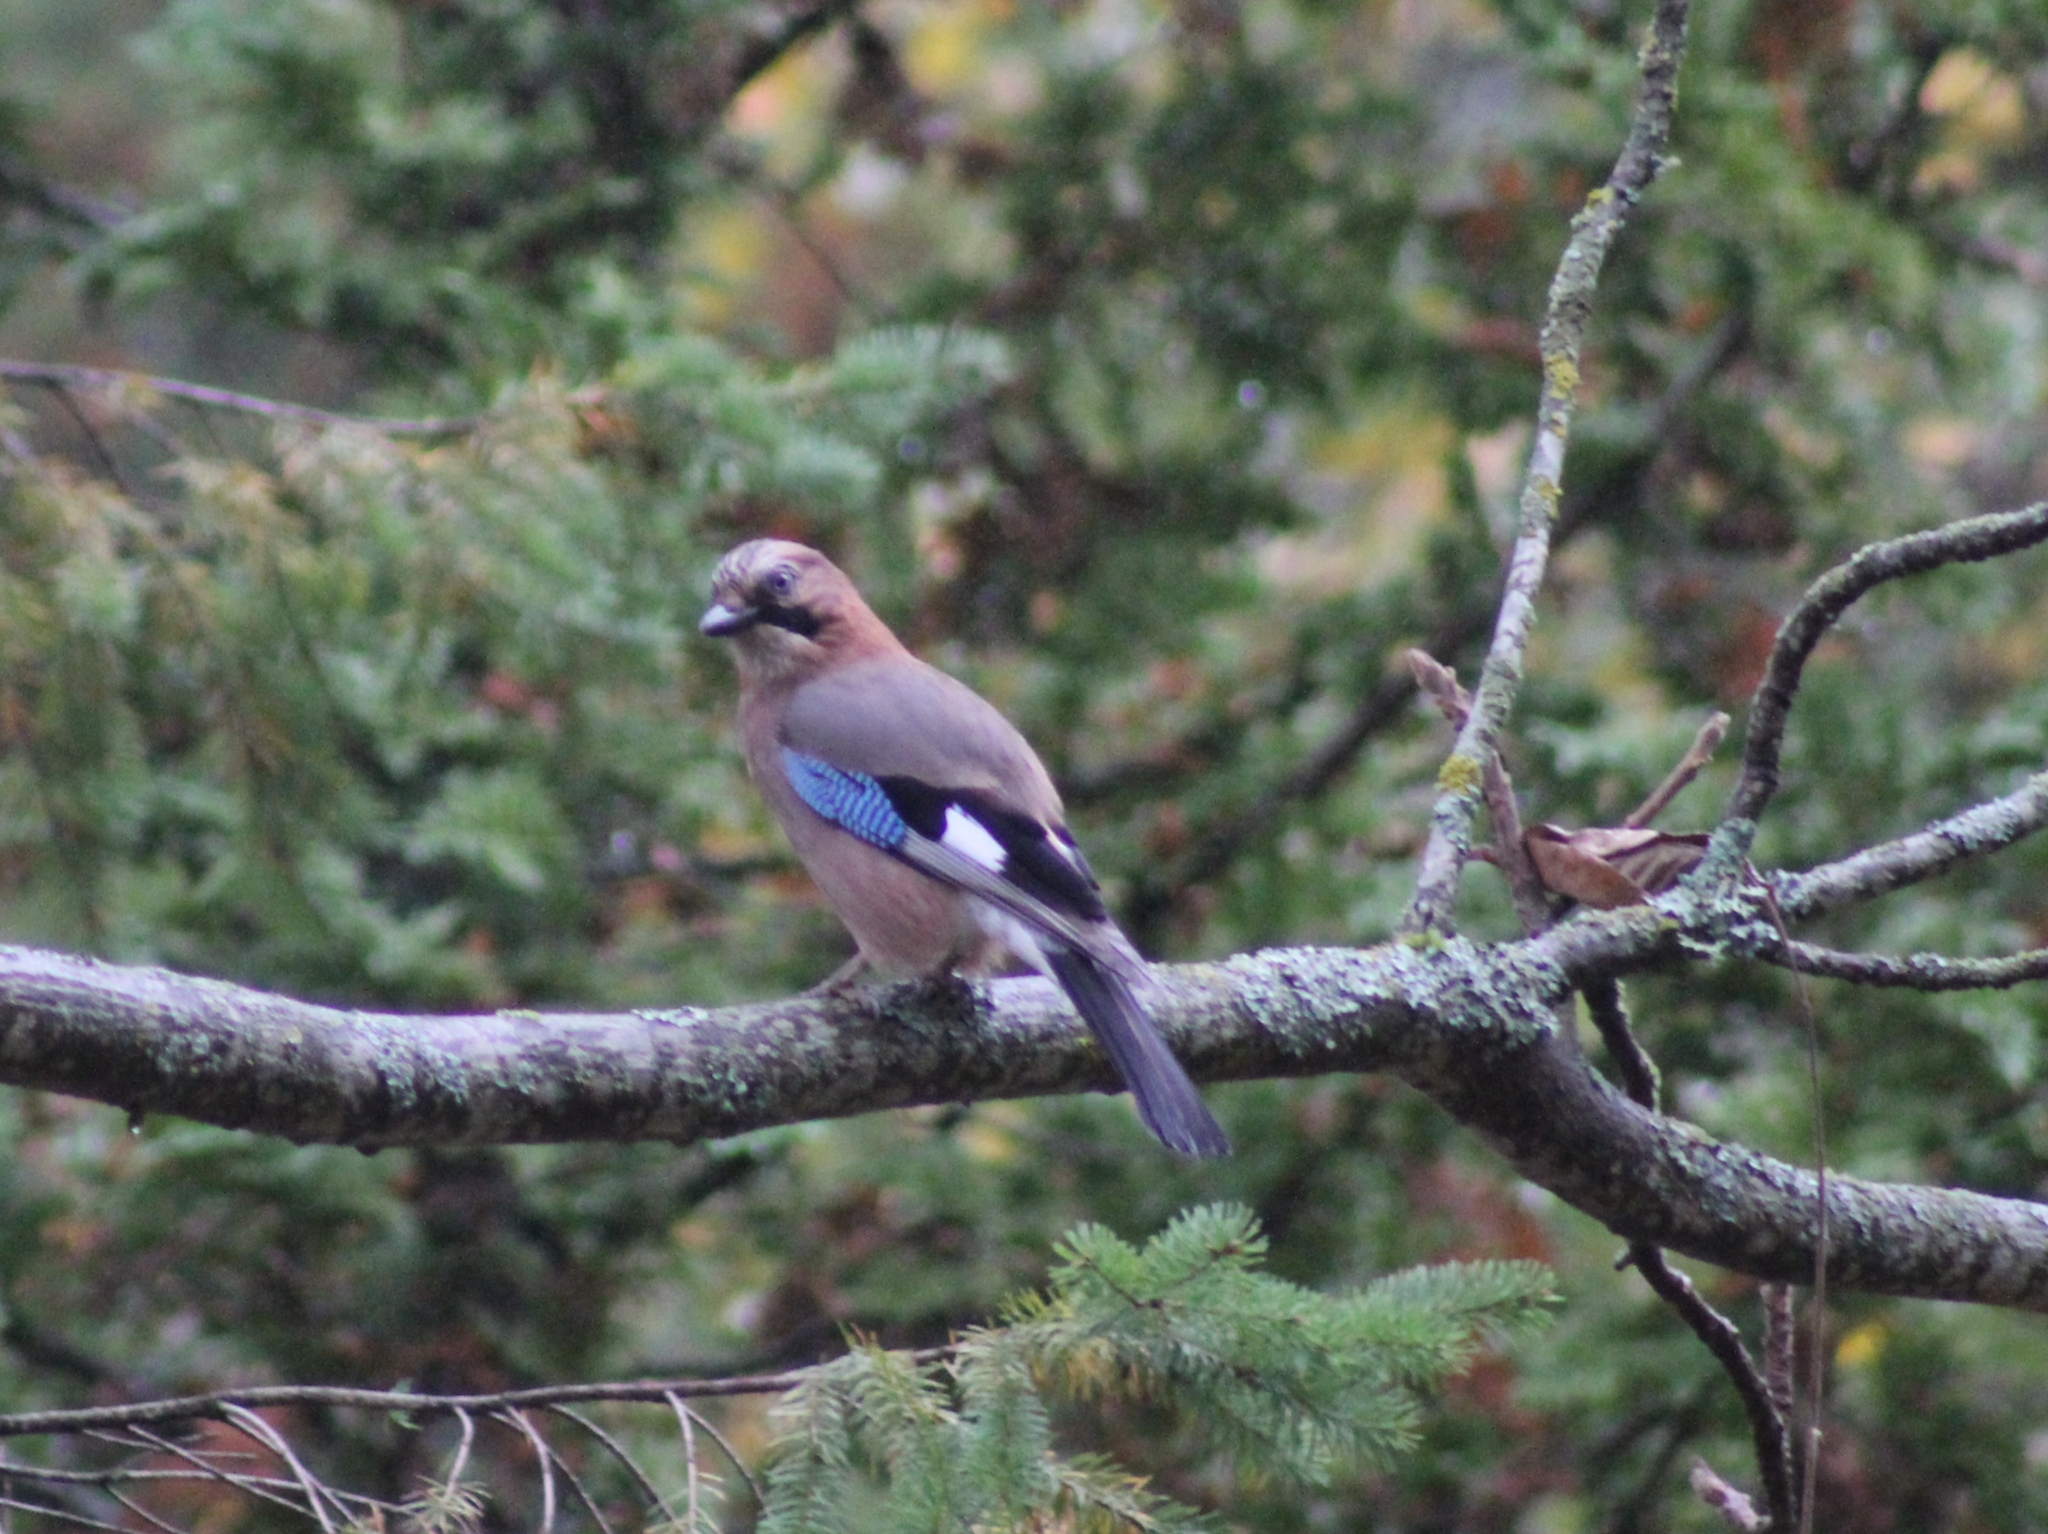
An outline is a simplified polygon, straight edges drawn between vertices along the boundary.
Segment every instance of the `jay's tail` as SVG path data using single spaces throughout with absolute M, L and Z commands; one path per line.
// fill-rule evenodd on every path
M 1086 953 L 1047 943 L 1044 954 L 1047 965 L 1113 1061 L 1132 1094 L 1142 1121 L 1166 1146 L 1191 1157 L 1226 1156 L 1231 1149 L 1226 1134 L 1140 1004 L 1126 979 Z

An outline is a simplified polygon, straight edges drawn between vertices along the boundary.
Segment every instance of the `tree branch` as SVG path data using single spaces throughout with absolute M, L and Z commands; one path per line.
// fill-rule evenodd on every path
M 1781 940 L 1774 949 L 1749 949 L 1749 956 L 1808 975 L 1879 987 L 1909 988 L 1926 992 L 1961 990 L 2002 989 L 2048 977 L 2048 949 L 2035 949 L 2004 957 L 1964 959 L 1929 953 L 1894 955 L 1846 952 L 1796 941 L 1787 946 Z
M 392 435 L 428 436 L 455 435 L 475 430 L 478 417 L 431 417 L 412 419 L 361 417 L 164 377 L 64 364 L 34 363 L 0 358 L 0 381 L 40 385 L 68 396 L 75 392 L 104 395 L 127 391 L 131 396 L 148 393 L 253 415 L 330 427 L 357 426 Z
M 1935 877 L 1961 861 L 1994 853 L 2048 826 L 2048 770 L 2034 775 L 2014 792 L 1974 806 L 1922 830 L 1799 874 L 1777 876 L 1774 889 L 1787 922 L 1809 920 L 1845 905 L 1874 899 L 1897 889 Z
M 1976 517 L 1865 547 L 1815 581 L 1780 629 L 1750 710 L 1742 773 L 1731 802 L 1729 819 L 1753 827 L 1778 788 L 1780 755 L 1787 721 L 1805 666 L 1818 642 L 1856 600 L 1879 584 L 1958 563 L 1979 562 L 2048 541 L 2048 501 L 2013 512 Z
M 361 1146 L 699 1139 L 811 1118 L 898 1106 L 1112 1088 L 1114 1073 L 1053 987 L 1043 980 L 939 981 L 829 999 L 611 1015 L 412 1017 L 320 1007 L 217 982 L 21 949 L 0 949 L 0 1081 L 313 1142 Z M 1552 1008 L 1592 977 L 1642 968 L 1711 941 L 1718 916 L 1641 908 L 1581 915 L 1536 939 L 1489 948 L 1454 939 L 1428 949 L 1278 950 L 1216 964 L 1160 968 L 1154 1001 L 1162 1025 L 1197 1075 L 1214 1080 L 1384 1070 L 1408 1081 L 1493 1144 L 1520 1172 L 1622 1235 L 1768 1279 L 1799 1280 L 1810 1272 L 1815 1187 L 1810 1173 L 1730 1145 L 1624 1100 L 1557 1033 Z M 1846 1288 L 2048 1310 L 2048 1215 L 2035 1205 L 1964 1192 L 1830 1179 L 1830 1276 Z
M 1449 932 L 1459 877 L 1467 859 L 1485 763 L 1496 752 L 1517 692 L 1560 500 L 1566 449 L 1580 381 L 1579 360 L 1604 259 L 1640 197 L 1662 168 L 1676 102 L 1676 82 L 1686 43 L 1688 0 L 1660 0 L 1642 58 L 1642 87 L 1626 144 L 1605 184 L 1588 197 L 1553 279 L 1541 339 L 1543 374 L 1536 433 L 1522 491 L 1519 535 L 1511 553 L 1491 647 L 1474 690 L 1472 711 L 1441 773 L 1430 835 L 1422 855 L 1416 893 L 1402 926 L 1407 933 Z

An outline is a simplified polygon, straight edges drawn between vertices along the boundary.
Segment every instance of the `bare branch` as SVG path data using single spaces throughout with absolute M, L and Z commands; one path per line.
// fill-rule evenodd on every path
M 1796 941 L 1788 946 L 1781 941 L 1772 946 L 1746 948 L 1748 956 L 1807 975 L 1879 987 L 1906 988 L 1928 992 L 2001 989 L 2048 978 L 2048 947 L 1996 958 L 1964 959 L 1929 953 L 1893 955 L 1846 952 Z
M 362 427 L 388 435 L 427 436 L 456 435 L 475 430 L 479 417 L 376 418 L 356 416 L 169 378 L 64 364 L 32 363 L 0 358 L 0 381 L 36 384 L 51 388 L 67 401 L 75 393 L 95 395 L 150 393 L 267 418 L 331 427 Z
M 1712 760 L 1731 724 L 1730 715 L 1716 710 L 1703 722 L 1684 755 L 1663 781 L 1623 822 L 1624 828 L 1648 827 Z
M 1603 977 L 1588 984 L 1583 992 L 1590 1016 L 1622 1078 L 1622 1087 L 1631 1100 L 1653 1111 L 1658 1109 L 1661 1085 L 1655 1065 L 1634 1035 L 1621 999 L 1619 983 L 1611 977 Z
M 553 1457 L 544 1441 L 522 1411 L 507 1411 L 496 1414 L 499 1419 L 515 1427 L 526 1436 L 537 1458 L 542 1488 L 542 1514 L 539 1528 L 540 1534 L 552 1534 L 557 1514 L 557 1502 L 553 1473 Z
M 1732 1322 L 1708 1304 L 1685 1275 L 1672 1268 L 1658 1246 L 1639 1242 L 1630 1246 L 1628 1257 L 1650 1287 L 1687 1324 L 1727 1374 L 1745 1410 L 1770 1511 L 1769 1526 L 1778 1531 L 1790 1530 L 1794 1516 L 1792 1445 L 1783 1411 Z M 1660 1087 L 1655 1067 L 1635 1038 L 1622 1003 L 1618 983 L 1610 978 L 1590 983 L 1584 992 L 1590 1011 L 1610 1051 L 1620 1065 L 1628 1094 L 1640 1107 L 1655 1111 Z M 1707 732 L 1703 731 L 1693 745 L 1697 753 Z
M 320 1525 L 324 1534 L 337 1534 L 328 1512 L 326 1489 L 307 1469 L 286 1440 L 258 1415 L 235 1404 L 228 1403 L 223 1406 L 223 1415 L 244 1433 L 265 1446 L 290 1470 L 305 1500 L 307 1509 Z
M 1769 1514 L 1768 1527 L 1782 1532 L 1792 1528 L 1795 1510 L 1791 1437 L 1764 1380 L 1734 1324 L 1705 1301 L 1687 1276 L 1671 1267 L 1657 1247 L 1638 1244 L 1630 1248 L 1630 1259 L 1654 1292 L 1677 1312 L 1720 1365 L 1734 1385 L 1749 1422 Z
M 1459 876 L 1466 861 L 1485 763 L 1495 753 L 1517 693 L 1560 500 L 1565 456 L 1579 385 L 1579 360 L 1604 259 L 1631 212 L 1662 167 L 1676 103 L 1676 82 L 1686 43 L 1688 0 L 1659 0 L 1649 40 L 1642 53 L 1642 87 L 1626 144 L 1605 184 L 1588 197 L 1553 279 L 1541 341 L 1544 374 L 1533 446 L 1522 492 L 1520 529 L 1509 563 L 1491 647 L 1476 687 L 1471 715 L 1441 773 L 1430 836 L 1422 855 L 1416 893 L 1403 923 L 1404 932 L 1449 932 Z
M 664 1517 L 673 1519 L 674 1515 L 665 1498 L 639 1464 L 615 1437 L 586 1415 L 568 1406 L 556 1404 L 546 1408 L 551 1413 L 572 1422 L 600 1444 L 634 1481 L 649 1505 L 660 1509 Z
M 1749 715 L 1742 775 L 1731 802 L 1727 818 L 1753 826 L 1777 791 L 1784 732 L 1804 668 L 1819 640 L 1861 596 L 1880 584 L 1955 564 L 1984 561 L 2048 541 L 2048 501 L 2017 511 L 1973 518 L 1865 547 L 1815 581 L 1780 629 Z
M 1689 1476 L 1689 1485 L 1702 1501 L 1721 1514 L 1728 1526 L 1742 1534 L 1761 1534 L 1772 1526 L 1771 1520 L 1756 1512 L 1749 1498 L 1724 1480 L 1703 1460 L 1696 1459 Z
M 2048 826 L 2048 771 L 2032 775 L 2018 790 L 1960 812 L 1923 830 L 1800 874 L 1776 876 L 1773 889 L 1787 921 L 1807 920 L 1848 904 L 1869 900 L 1942 873 L 1960 861 L 1997 852 Z
M 745 1461 L 731 1443 L 712 1421 L 682 1404 L 678 1397 L 671 1395 L 668 1399 L 677 1416 L 686 1447 L 694 1454 L 691 1424 L 701 1427 L 714 1441 L 729 1462 L 745 1482 L 757 1506 L 765 1506 L 766 1500 L 764 1490 Z
M 1483 793 L 1491 824 L 1493 858 L 1506 877 L 1517 916 L 1525 934 L 1534 934 L 1550 924 L 1552 918 L 1550 898 L 1525 844 L 1513 783 L 1497 751 L 1488 756 L 1484 772 Z M 1470 716 L 1470 698 L 1453 670 L 1420 649 L 1410 649 L 1404 657 L 1419 688 L 1435 704 L 1455 732 L 1462 730 Z
M 108 1406 L 0 1415 L 0 1439 L 115 1429 L 142 1434 L 139 1440 L 119 1439 L 122 1445 L 178 1454 L 211 1476 L 223 1474 L 145 1427 L 202 1419 L 232 1419 L 240 1426 L 244 1415 L 263 1408 L 312 1406 L 370 1410 L 420 1417 L 455 1414 L 464 1426 L 463 1438 L 447 1480 L 451 1487 L 459 1481 L 474 1439 L 473 1412 L 510 1419 L 511 1414 L 531 1409 L 556 1410 L 575 1403 L 666 1404 L 678 1411 L 685 1400 L 788 1392 L 804 1381 L 808 1371 L 792 1370 L 772 1374 L 669 1380 L 636 1380 L 548 1386 L 490 1394 L 444 1395 L 320 1386 L 264 1386 Z M 927 1363 L 950 1355 L 950 1348 L 934 1347 L 907 1354 L 914 1363 Z

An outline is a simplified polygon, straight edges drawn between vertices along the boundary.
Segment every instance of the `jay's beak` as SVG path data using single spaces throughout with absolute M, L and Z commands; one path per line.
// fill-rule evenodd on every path
M 753 626 L 759 619 L 759 610 L 753 607 L 730 608 L 722 603 L 715 603 L 700 618 L 700 632 L 710 637 L 732 637 Z

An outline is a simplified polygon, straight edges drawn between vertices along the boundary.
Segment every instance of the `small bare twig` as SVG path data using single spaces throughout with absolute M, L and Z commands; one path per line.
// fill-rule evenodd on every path
M 108 1495 L 132 1515 L 146 1523 L 163 1534 L 186 1534 L 188 1533 L 158 1516 L 137 1500 L 124 1494 L 118 1486 L 110 1485 L 104 1488 Z
M 664 1517 L 672 1519 L 673 1514 L 666 1499 L 635 1459 L 614 1436 L 593 1420 L 570 1407 L 558 1405 L 547 1408 L 549 1412 L 573 1423 L 598 1442 L 621 1466 L 636 1484 L 650 1506 L 659 1508 Z
M 1680 1315 L 1730 1378 L 1748 1418 L 1769 1512 L 1768 1526 L 1782 1534 L 1792 1525 L 1794 1466 L 1785 1410 L 1748 1352 L 1735 1325 L 1706 1302 L 1686 1275 L 1671 1267 L 1663 1252 L 1652 1243 L 1632 1243 L 1627 1256 L 1654 1292 Z M 1610 978 L 1590 983 L 1584 991 L 1591 1014 L 1623 1076 L 1624 1089 L 1633 1100 L 1654 1112 L 1657 1106 L 1658 1082 L 1654 1065 L 1634 1037 L 1620 998 L 1618 982 Z M 1748 1501 L 1728 1487 L 1729 1494 L 1746 1510 Z M 1693 1475 L 1694 1488 L 1703 1495 L 1698 1468 Z M 1738 1503 L 1714 1502 L 1725 1514 Z M 1761 1520 L 1749 1527 L 1765 1527 Z
M 1688 1478 L 1693 1491 L 1707 1505 L 1720 1513 L 1729 1526 L 1742 1534 L 1761 1534 L 1771 1527 L 1770 1519 L 1756 1511 L 1750 1498 L 1726 1482 L 1703 1460 L 1696 1459 Z
M 678 1405 L 677 1414 L 683 1449 L 686 1481 L 685 1526 L 686 1534 L 696 1534 L 700 1526 L 699 1474 L 693 1424 L 690 1413 Z
M 244 1408 L 230 1405 L 224 1409 L 226 1416 L 236 1427 L 268 1448 L 291 1472 L 303 1494 L 308 1512 L 317 1520 L 325 1534 L 337 1534 L 328 1512 L 326 1488 L 308 1470 L 286 1440 L 258 1415 Z
M 806 1370 L 793 1370 L 773 1374 L 661 1381 L 623 1381 L 542 1387 L 491 1394 L 441 1395 L 317 1386 L 268 1386 L 112 1406 L 0 1415 L 0 1439 L 223 1418 L 234 1410 L 284 1406 L 340 1407 L 418 1415 L 504 1412 L 582 1403 L 659 1403 L 671 1400 L 782 1393 L 804 1381 Z M 909 1355 L 924 1363 L 949 1356 L 950 1348 L 934 1347 Z
M 1799 1534 L 1813 1534 L 1826 1360 L 1822 1344 L 1826 1318 L 1829 1230 L 1828 1173 L 1817 1017 L 1805 973 L 1794 966 L 1791 974 L 1803 1022 L 1807 1052 L 1815 1182 L 1815 1218 L 1808 1395 L 1802 1434 L 1802 1479 L 1799 1506 Z M 1791 941 L 1782 910 L 1767 885 L 1765 896 L 1782 945 L 1789 949 Z
M 451 1464 L 446 1484 L 448 1492 L 452 1495 L 460 1488 L 462 1474 L 466 1467 L 475 1439 L 475 1420 L 468 1410 L 458 1408 L 455 1413 L 460 1425 L 461 1437 L 457 1452 Z
M 535 1454 L 541 1479 L 542 1499 L 542 1513 L 538 1534 L 552 1534 L 557 1514 L 557 1497 L 554 1479 L 554 1459 L 545 1442 L 522 1411 L 507 1410 L 493 1414 L 500 1420 L 514 1427 L 526 1436 Z
M 195 1471 L 216 1482 L 294 1511 L 303 1511 L 300 1501 L 289 1494 L 300 1487 L 294 1481 L 233 1471 L 212 1462 L 221 1455 L 210 1456 L 194 1453 L 185 1446 L 143 1427 L 135 1426 L 127 1430 L 133 1434 L 132 1447 L 141 1447 L 182 1460 L 194 1467 Z
M 1525 845 L 1513 783 L 1497 751 L 1488 756 L 1484 771 L 1483 794 L 1492 828 L 1492 861 L 1500 867 L 1507 880 L 1515 910 L 1525 933 L 1533 935 L 1548 926 L 1552 919 L 1552 903 Z M 1462 731 L 1470 715 L 1470 698 L 1454 671 L 1420 649 L 1409 649 L 1404 657 L 1419 689 L 1435 704 L 1454 731 Z
M 1774 1403 L 1788 1418 L 1795 1404 L 1796 1327 L 1792 1288 L 1789 1284 L 1769 1283 L 1760 1286 L 1760 1296 L 1764 1312 L 1764 1359 L 1765 1379 Z
M 2048 501 L 2014 512 L 1976 517 L 1865 547 L 1815 581 L 1782 625 L 1751 706 L 1742 773 L 1728 811 L 1728 819 L 1753 825 L 1777 791 L 1784 732 L 1806 663 L 1822 637 L 1860 597 L 1878 585 L 1958 563 L 1978 562 L 2027 548 L 2048 539 Z
M 1684 755 L 1660 784 L 1623 822 L 1624 828 L 1648 827 L 1712 760 L 1731 723 L 1730 716 L 1717 710 L 1702 723 Z
M 133 1534 L 132 1530 L 62 1507 L 40 1504 L 0 1494 L 0 1508 L 30 1513 L 55 1519 L 84 1528 L 108 1531 L 108 1534 Z
M 1654 1292 L 1678 1313 L 1718 1362 L 1735 1387 L 1748 1417 L 1772 1529 L 1789 1531 L 1794 1519 L 1792 1446 L 1783 1415 L 1776 1408 L 1769 1389 L 1733 1323 L 1707 1303 L 1687 1277 L 1669 1265 L 1660 1249 L 1640 1242 L 1630 1247 L 1630 1259 Z
M 387 435 L 424 436 L 458 435 L 476 429 L 480 417 L 375 418 L 357 416 L 174 379 L 66 364 L 36 363 L 0 359 L 0 381 L 41 385 L 52 390 L 72 409 L 71 398 L 76 393 L 99 394 L 141 389 L 168 397 L 263 417 L 331 427 L 364 427 Z
M 671 1396 L 670 1403 L 681 1418 L 685 1417 L 693 1421 L 711 1437 L 746 1484 L 757 1506 L 765 1506 L 764 1490 L 754 1476 L 745 1461 L 713 1422 L 681 1404 L 678 1398 Z M 688 1428 L 685 1422 L 685 1437 L 688 1438 Z

